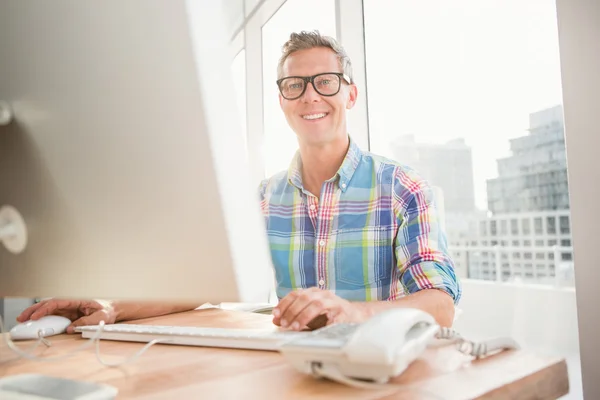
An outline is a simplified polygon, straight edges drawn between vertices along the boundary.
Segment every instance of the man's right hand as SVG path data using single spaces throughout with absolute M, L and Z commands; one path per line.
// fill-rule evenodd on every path
M 116 320 L 116 312 L 111 302 L 107 301 L 85 300 L 48 299 L 44 300 L 27 308 L 17 317 L 17 321 L 21 323 L 30 320 L 36 320 L 47 315 L 57 315 L 67 317 L 73 322 L 67 328 L 67 333 L 74 333 L 74 327 L 88 325 L 98 325 L 102 320 L 107 324 L 113 324 Z

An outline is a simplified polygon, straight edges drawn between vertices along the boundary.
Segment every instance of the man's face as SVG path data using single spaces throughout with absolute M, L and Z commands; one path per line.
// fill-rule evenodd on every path
M 312 84 L 308 83 L 302 96 L 294 100 L 287 100 L 279 93 L 280 104 L 288 122 L 302 143 L 310 145 L 321 145 L 345 138 L 347 134 L 345 110 L 354 107 L 357 95 L 356 85 L 350 85 L 340 78 L 340 89 L 338 93 L 332 96 L 325 96 L 318 93 Z M 342 72 L 337 58 L 334 52 L 328 48 L 313 48 L 292 53 L 285 61 L 283 67 L 283 77 L 294 76 L 306 77 L 329 72 Z M 317 85 L 325 83 L 321 82 L 313 82 Z

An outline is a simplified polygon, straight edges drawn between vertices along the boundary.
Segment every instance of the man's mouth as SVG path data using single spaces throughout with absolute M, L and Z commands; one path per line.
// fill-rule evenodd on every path
M 302 118 L 306 120 L 317 120 L 321 119 L 325 117 L 329 114 L 328 112 L 325 112 L 321 113 L 315 113 L 302 115 Z

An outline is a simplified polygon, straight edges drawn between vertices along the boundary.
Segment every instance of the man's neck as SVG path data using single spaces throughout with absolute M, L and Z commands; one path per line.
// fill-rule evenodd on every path
M 300 144 L 300 153 L 302 161 L 302 180 L 304 188 L 317 197 L 319 197 L 323 183 L 333 177 L 340 167 L 347 153 L 349 145 L 349 139 L 347 135 L 343 135 L 339 140 L 320 146 L 312 146 Z

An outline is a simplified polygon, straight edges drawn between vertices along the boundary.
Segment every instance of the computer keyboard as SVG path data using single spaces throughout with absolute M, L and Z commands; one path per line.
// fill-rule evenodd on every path
M 157 339 L 166 344 L 247 349 L 277 351 L 284 343 L 302 338 L 313 340 L 327 347 L 342 345 L 355 328 L 355 324 L 339 324 L 327 326 L 314 331 L 266 331 L 247 329 L 235 329 L 196 327 L 143 325 L 127 324 L 109 324 L 104 327 L 99 339 L 122 341 L 147 342 Z M 98 325 L 76 327 L 75 332 L 81 332 L 83 338 L 93 338 L 100 327 Z

